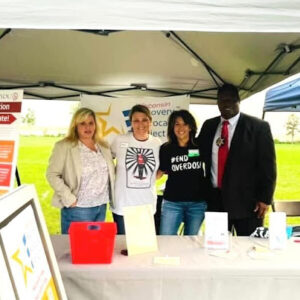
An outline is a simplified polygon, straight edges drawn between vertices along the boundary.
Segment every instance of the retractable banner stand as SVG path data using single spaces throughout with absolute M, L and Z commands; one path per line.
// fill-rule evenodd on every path
M 23 94 L 23 90 L 1 90 L 0 93 L 0 195 L 12 190 L 14 186 L 14 182 L 16 165 L 18 151 L 19 135 L 19 128 L 21 113 L 21 109 Z
M 95 111 L 101 124 L 102 135 L 108 142 L 112 142 L 116 135 L 127 133 L 131 128 L 131 124 L 129 118 L 131 107 L 137 104 L 142 104 L 148 107 L 152 116 L 152 135 L 158 137 L 164 143 L 167 139 L 167 128 L 168 118 L 172 111 L 182 109 L 189 109 L 189 97 L 185 95 L 184 96 L 164 97 L 149 97 L 129 98 L 125 97 L 119 98 L 112 98 L 89 95 L 82 95 L 81 100 L 81 107 L 89 107 Z

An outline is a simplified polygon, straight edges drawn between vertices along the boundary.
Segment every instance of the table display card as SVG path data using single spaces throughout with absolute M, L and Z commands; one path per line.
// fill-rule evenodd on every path
M 228 222 L 228 214 L 225 212 L 205 212 L 205 239 L 204 244 L 205 248 L 210 249 L 218 249 L 228 250 L 229 248 Z
M 269 216 L 269 245 L 270 249 L 284 249 L 286 246 L 287 241 L 286 224 L 286 213 L 284 212 L 271 212 Z
M 132 255 L 145 253 L 157 251 L 157 240 L 155 230 L 153 214 L 153 209 L 152 205 L 141 205 L 139 206 L 132 206 L 123 208 L 124 218 L 128 256 Z

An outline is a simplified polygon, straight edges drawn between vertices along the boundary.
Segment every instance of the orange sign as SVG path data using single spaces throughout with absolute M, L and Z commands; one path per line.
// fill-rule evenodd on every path
M 13 161 L 13 157 L 15 141 L 11 140 L 10 141 L 6 140 L 0 140 L 0 163 L 12 163 Z
M 0 186 L 5 186 L 9 187 L 10 185 L 11 173 L 12 169 L 12 165 L 10 164 L 8 165 L 4 164 L 0 164 Z

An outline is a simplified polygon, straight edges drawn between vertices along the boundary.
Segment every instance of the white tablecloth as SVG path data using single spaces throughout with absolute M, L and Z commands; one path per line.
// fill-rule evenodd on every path
M 145 300 L 149 299 L 162 300 L 183 300 L 187 299 L 216 300 L 224 299 L 237 300 L 243 299 L 264 300 L 271 300 L 300 299 L 300 243 L 296 243 L 290 240 L 286 250 L 268 251 L 264 252 L 262 247 L 258 247 L 259 251 L 251 258 L 248 251 L 258 243 L 266 245 L 266 241 L 258 239 L 251 239 L 244 237 L 233 237 L 231 243 L 231 251 L 227 254 L 212 252 L 204 249 L 202 238 L 197 236 L 186 237 L 182 236 L 158 236 L 158 242 L 159 248 L 158 252 L 128 257 L 120 254 L 121 249 L 126 249 L 125 236 L 117 236 L 113 260 L 112 264 L 84 265 L 73 265 L 71 262 L 68 236 L 51 236 L 58 263 L 68 298 L 72 300 L 81 299 L 104 299 L 115 300 L 132 299 Z M 175 257 L 180 257 L 180 265 L 160 265 L 154 264 L 154 257 L 168 256 Z

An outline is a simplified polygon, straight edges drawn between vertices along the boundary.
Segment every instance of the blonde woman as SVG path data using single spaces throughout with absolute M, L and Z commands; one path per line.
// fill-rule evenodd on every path
M 50 158 L 46 176 L 51 186 L 54 190 L 54 195 L 52 200 L 52 204 L 57 207 L 61 208 L 61 230 L 62 234 L 67 234 L 71 222 L 76 221 L 104 221 L 106 213 L 106 206 L 109 200 L 113 207 L 114 173 L 114 167 L 109 146 L 104 142 L 100 136 L 99 125 L 94 111 L 88 108 L 80 108 L 73 116 L 67 136 L 62 140 L 56 143 Z

